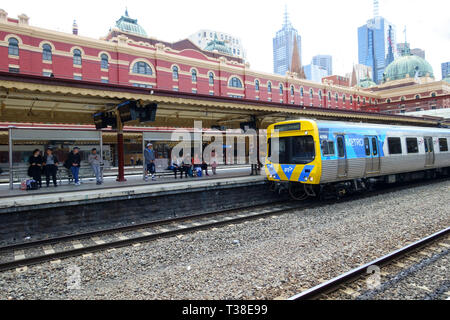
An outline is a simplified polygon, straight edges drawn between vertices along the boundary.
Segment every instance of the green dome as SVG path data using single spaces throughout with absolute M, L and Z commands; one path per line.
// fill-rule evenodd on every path
M 147 37 L 147 34 L 145 30 L 137 23 L 137 19 L 132 19 L 128 16 L 128 12 L 126 9 L 125 14 L 125 15 L 120 18 L 116 23 L 116 27 L 120 30 L 126 33 L 134 34 L 143 37 Z
M 364 78 L 366 79 L 362 79 L 358 84 L 358 87 L 363 88 L 369 88 L 377 86 L 377 84 L 370 79 L 368 78 Z
M 404 79 L 408 75 L 413 79 L 416 75 L 417 70 L 419 75 L 417 76 L 422 77 L 428 76 L 434 78 L 433 70 L 431 66 L 427 61 L 422 58 L 418 56 L 412 55 L 405 55 L 398 58 L 390 64 L 387 67 L 385 71 L 385 79 L 393 80 Z
M 207 44 L 207 45 L 204 50 L 213 52 L 213 51 L 217 50 L 220 53 L 231 55 L 232 54 L 231 49 L 224 43 L 226 42 L 220 41 L 218 40 L 217 35 L 215 35 L 215 39 Z

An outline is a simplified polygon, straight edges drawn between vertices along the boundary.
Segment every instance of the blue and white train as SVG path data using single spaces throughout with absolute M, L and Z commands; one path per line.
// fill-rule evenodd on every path
M 265 167 L 267 178 L 273 182 L 273 188 L 278 190 L 287 189 L 293 198 L 301 200 L 325 191 L 339 195 L 367 188 L 380 181 L 391 183 L 398 181 L 407 181 L 422 177 L 433 177 L 439 174 L 450 174 L 450 130 L 445 128 L 435 128 L 346 122 L 320 121 L 303 119 L 277 123 L 268 127 L 267 137 L 268 149 Z

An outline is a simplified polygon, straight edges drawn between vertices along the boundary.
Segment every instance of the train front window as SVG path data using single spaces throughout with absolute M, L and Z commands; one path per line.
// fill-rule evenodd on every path
M 315 153 L 314 140 L 312 136 L 295 136 L 293 137 L 284 137 L 277 139 L 271 139 L 270 143 L 274 144 L 278 143 L 278 159 L 276 159 L 274 152 L 277 148 L 275 145 L 270 146 L 271 152 L 270 157 L 272 162 L 283 164 L 307 164 L 315 160 Z

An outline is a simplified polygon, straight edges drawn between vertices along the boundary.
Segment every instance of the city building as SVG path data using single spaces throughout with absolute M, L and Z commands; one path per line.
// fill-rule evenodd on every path
M 190 40 L 195 44 L 202 50 L 211 51 L 211 44 L 217 42 L 222 42 L 226 48 L 227 54 L 246 60 L 246 52 L 243 46 L 242 41 L 240 38 L 227 33 L 211 30 L 202 29 L 195 33 L 189 36 L 189 40 Z
M 411 49 L 409 43 L 398 43 L 397 46 L 397 52 L 399 56 L 403 55 L 405 51 L 409 51 L 412 54 L 420 57 L 423 59 L 425 59 L 425 51 L 419 48 L 417 48 Z
M 332 56 L 330 55 L 317 55 L 312 58 L 312 64 L 324 68 L 327 72 L 327 76 L 329 76 L 333 74 L 332 69 Z
M 411 54 L 421 57 L 423 59 L 425 59 L 425 51 L 419 48 L 415 48 L 410 50 Z
M 362 81 L 360 80 L 365 80 L 368 78 L 373 80 L 373 76 L 372 67 L 361 64 L 354 64 L 352 72 L 346 75 L 350 80 L 350 86 L 356 86 Z
M 287 72 L 291 70 L 294 47 L 295 41 L 298 48 L 298 57 L 301 62 L 301 37 L 296 29 L 292 25 L 289 19 L 287 8 L 284 15 L 284 22 L 281 30 L 278 31 L 273 39 L 273 55 L 274 73 L 285 76 Z
M 442 79 L 450 78 L 450 62 L 445 62 L 441 64 Z
M 336 75 L 330 75 L 332 76 L 327 76 L 322 78 L 322 83 L 327 84 L 331 84 L 337 86 L 349 87 L 350 85 L 350 78 L 342 76 Z
M 368 20 L 366 24 L 358 28 L 358 54 L 359 64 L 363 64 L 371 67 L 373 71 L 373 81 L 379 84 L 382 80 L 385 69 L 398 55 L 397 52 L 396 27 L 384 18 L 378 15 L 378 9 L 375 9 L 375 16 L 371 19 Z M 374 1 L 376 8 L 378 7 L 378 1 Z
M 320 66 L 314 65 L 315 64 L 311 64 L 304 66 L 304 70 L 305 74 L 307 80 L 310 80 L 314 82 L 320 83 L 322 82 L 322 78 L 328 76 L 328 73 L 326 69 Z
M 172 43 L 156 39 L 153 35 L 149 35 L 138 23 L 137 19 L 131 19 L 127 13 L 112 27 L 104 38 L 98 39 L 80 36 L 76 32 L 68 33 L 45 29 L 30 25 L 28 16 L 22 15 L 17 18 L 8 17 L 7 12 L 0 9 L 0 71 L 4 74 L 13 73 L 41 78 L 46 77 L 70 80 L 76 87 L 79 82 L 106 88 L 125 86 L 172 91 L 209 98 L 222 97 L 274 104 L 290 104 L 294 107 L 311 106 L 336 109 L 378 111 L 374 106 L 389 102 L 397 102 L 405 95 L 406 99 L 414 99 L 416 95 L 425 98 L 436 96 L 444 96 L 450 94 L 450 83 L 443 81 L 434 81 L 432 68 L 418 56 L 403 57 L 387 70 L 386 81 L 374 87 L 355 87 L 343 86 L 341 80 L 332 83 L 322 82 L 322 78 L 327 76 L 326 70 L 316 66 L 322 74 L 316 77 L 315 82 L 303 79 L 302 74 L 304 69 L 301 65 L 298 44 L 294 45 L 292 65 L 288 72 L 282 75 L 254 71 L 243 59 L 222 53 L 218 50 L 210 51 L 202 50 L 188 39 L 182 40 Z M 213 44 L 219 48 L 221 40 L 217 39 Z M 311 67 L 311 79 L 316 68 Z M 409 68 L 404 73 L 402 67 Z M 82 111 L 88 113 L 89 109 Z

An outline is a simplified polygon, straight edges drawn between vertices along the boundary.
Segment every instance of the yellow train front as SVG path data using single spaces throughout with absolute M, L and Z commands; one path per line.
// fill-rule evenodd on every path
M 317 187 L 320 183 L 321 173 L 322 168 L 318 127 L 316 122 L 312 120 L 297 120 L 277 123 L 269 126 L 267 130 L 267 143 L 268 149 L 265 167 L 266 174 L 269 180 L 272 181 L 272 188 L 280 190 L 287 189 L 292 198 L 299 200 L 305 199 L 309 196 L 315 196 Z

